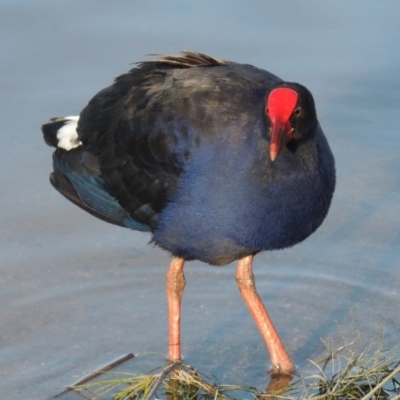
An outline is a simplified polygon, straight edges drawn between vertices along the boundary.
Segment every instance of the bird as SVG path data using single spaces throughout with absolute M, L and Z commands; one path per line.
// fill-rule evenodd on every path
M 252 267 L 254 256 L 260 252 L 288 248 L 306 239 L 321 225 L 329 210 L 336 184 L 335 160 L 318 120 L 313 96 L 305 86 L 295 82 L 288 82 L 271 73 L 251 65 L 227 61 L 196 52 L 184 51 L 177 55 L 159 55 L 153 59 L 136 63 L 130 71 L 117 77 L 112 84 L 95 95 L 78 116 L 55 117 L 41 127 L 46 144 L 56 148 L 53 154 L 53 171 L 49 180 L 56 190 L 77 206 L 101 220 L 137 231 L 149 232 L 153 243 L 171 254 L 172 259 L 166 275 L 169 338 L 168 357 L 170 361 L 181 360 L 181 300 L 185 285 L 184 264 L 195 259 L 217 267 L 237 261 L 235 277 L 240 293 L 256 324 L 269 352 L 273 371 L 284 374 L 294 372 L 295 365 L 286 349 L 256 288 Z

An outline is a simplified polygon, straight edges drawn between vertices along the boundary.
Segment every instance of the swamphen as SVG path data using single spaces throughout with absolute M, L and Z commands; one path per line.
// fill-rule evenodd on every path
M 116 78 L 113 84 L 96 94 L 78 117 L 54 118 L 42 127 L 46 143 L 56 148 L 53 157 L 54 172 L 50 176 L 51 184 L 69 200 L 91 214 L 108 222 L 135 230 L 150 232 L 154 243 L 171 253 L 173 257 L 167 275 L 167 291 L 169 315 L 169 360 L 181 359 L 180 336 L 180 316 L 181 298 L 185 284 L 183 269 L 185 261 L 196 260 L 219 266 L 237 260 L 236 280 L 243 298 L 269 350 L 274 369 L 278 372 L 292 372 L 294 366 L 256 290 L 252 269 L 253 256 L 261 251 L 287 248 L 304 240 L 320 226 L 328 212 L 335 187 L 335 169 L 333 155 L 317 119 L 313 96 L 303 85 L 286 82 L 270 73 L 252 66 L 220 60 L 200 53 L 184 52 L 179 56 L 164 56 L 157 60 L 141 62 L 127 73 Z

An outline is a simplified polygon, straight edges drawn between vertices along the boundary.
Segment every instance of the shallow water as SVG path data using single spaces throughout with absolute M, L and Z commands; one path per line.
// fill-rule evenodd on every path
M 284 251 L 260 254 L 254 264 L 258 288 L 299 370 L 308 370 L 307 359 L 320 356 L 324 350 L 320 338 L 343 342 L 337 323 L 351 341 L 354 319 L 368 343 L 383 323 L 386 346 L 399 345 L 400 223 L 400 138 L 399 107 L 400 101 L 399 2 L 393 1 L 367 3 L 363 1 L 324 3 L 317 1 L 298 2 L 178 1 L 118 1 L 54 2 L 38 1 L 0 2 L 0 103 L 2 139 L 0 149 L 1 216 L 0 229 L 0 398 L 41 399 L 50 397 L 85 374 L 125 353 L 167 352 L 167 336 L 164 276 L 170 259 L 166 253 L 147 244 L 150 237 L 101 222 L 68 203 L 48 185 L 52 150 L 41 141 L 40 125 L 52 116 L 78 114 L 92 95 L 149 53 L 174 53 L 185 48 L 224 58 L 256 65 L 289 80 L 304 83 L 314 94 L 320 121 L 337 160 L 338 184 L 333 204 L 324 225 L 304 243 Z M 222 382 L 266 386 L 269 357 L 234 283 L 234 266 L 215 268 L 193 261 L 186 268 L 187 285 L 183 305 L 183 350 L 186 361 L 217 376 Z M 143 357 L 151 368 L 159 366 L 160 358 L 153 362 Z

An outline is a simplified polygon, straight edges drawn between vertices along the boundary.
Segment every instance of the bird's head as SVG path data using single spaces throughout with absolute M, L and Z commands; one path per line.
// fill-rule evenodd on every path
M 318 122 L 317 120 L 314 101 L 310 92 L 302 85 L 295 83 L 282 83 L 277 86 L 273 87 L 267 96 L 266 103 L 265 113 L 269 121 L 270 151 L 270 157 L 273 162 L 276 159 L 283 146 L 294 144 L 293 148 L 297 148 L 296 143 L 301 140 L 309 138 L 315 133 Z

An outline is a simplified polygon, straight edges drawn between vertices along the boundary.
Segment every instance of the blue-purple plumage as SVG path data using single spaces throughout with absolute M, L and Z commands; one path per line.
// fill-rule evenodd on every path
M 326 139 L 318 123 L 313 99 L 309 91 L 299 84 L 288 83 L 269 73 L 252 66 L 222 61 L 192 53 L 141 64 L 129 72 L 117 78 L 114 84 L 98 93 L 80 114 L 77 131 L 81 146 L 69 150 L 58 148 L 55 153 L 53 183 L 59 175 L 57 189 L 77 205 L 104 220 L 134 229 L 151 231 L 154 242 L 174 255 L 188 260 L 198 259 L 218 266 L 260 251 L 284 248 L 302 241 L 318 228 L 328 212 L 335 185 L 334 160 Z M 304 110 L 300 117 L 292 116 L 293 138 L 281 150 L 275 162 L 270 159 L 270 121 L 265 112 L 267 98 L 272 89 L 281 87 L 293 88 L 299 95 L 298 106 Z M 56 145 L 49 132 L 51 122 L 44 127 L 48 144 Z

